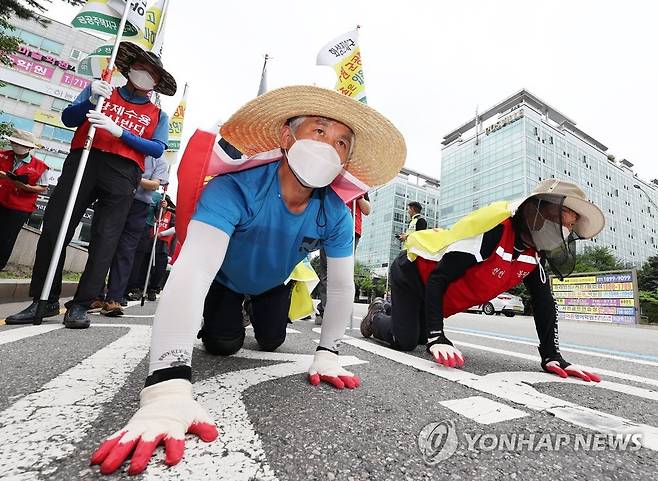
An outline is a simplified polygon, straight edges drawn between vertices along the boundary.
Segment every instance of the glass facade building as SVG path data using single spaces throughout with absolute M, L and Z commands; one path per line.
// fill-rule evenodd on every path
M 395 236 L 405 231 L 410 220 L 407 211 L 407 204 L 412 201 L 417 201 L 423 206 L 422 215 L 427 221 L 429 229 L 438 226 L 439 180 L 408 169 L 404 168 L 396 178 L 387 184 L 369 192 L 372 214 L 363 217 L 362 236 L 356 252 L 356 261 L 364 265 L 380 275 L 385 275 L 387 268 L 400 251 L 401 245 Z
M 607 147 L 576 127 L 575 122 L 527 91 L 521 90 L 445 136 L 443 142 L 441 169 L 441 198 L 439 221 L 440 227 L 448 227 L 466 214 L 495 200 L 514 199 L 527 195 L 539 181 L 548 178 L 565 179 L 579 184 L 588 197 L 604 211 L 607 227 L 591 242 L 587 241 L 579 243 L 581 248 L 594 245 L 605 245 L 619 259 L 628 265 L 640 266 L 649 256 L 658 254 L 658 221 L 656 217 L 658 197 L 658 180 L 642 181 L 632 170 L 633 164 L 625 159 L 618 161 L 607 153 Z

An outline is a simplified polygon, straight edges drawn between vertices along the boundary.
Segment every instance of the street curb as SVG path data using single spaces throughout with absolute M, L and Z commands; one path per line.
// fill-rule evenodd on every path
M 17 302 L 31 300 L 32 298 L 29 294 L 30 279 L 0 279 L 0 303 Z M 77 281 L 64 281 L 62 284 L 62 289 L 60 297 L 72 297 L 75 293 L 77 289 L 78 283 Z

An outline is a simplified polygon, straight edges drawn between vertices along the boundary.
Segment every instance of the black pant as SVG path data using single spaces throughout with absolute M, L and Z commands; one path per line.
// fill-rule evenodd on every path
M 111 264 L 107 290 L 106 301 L 112 300 L 119 301 L 123 298 L 129 282 L 135 258 L 136 251 L 143 232 L 150 204 L 136 199 L 134 199 L 132 203 Z
M 414 262 L 410 262 L 406 256 L 406 251 L 402 251 L 392 264 L 389 273 L 389 280 L 391 287 L 391 314 L 381 313 L 376 314 L 373 319 L 373 334 L 376 339 L 386 342 L 396 349 L 404 351 L 414 350 L 418 344 L 425 344 L 427 340 L 425 317 L 425 287 L 421 279 Z
M 85 211 L 92 203 L 96 201 L 91 231 L 91 239 L 88 250 L 88 259 L 72 303 L 88 306 L 96 297 L 101 289 L 110 265 L 137 187 L 141 178 L 141 171 L 134 161 L 120 156 L 92 149 L 87 163 L 66 235 L 64 244 L 48 299 L 55 302 L 59 299 L 61 291 L 62 271 L 65 259 L 66 247 L 73 237 L 75 230 Z M 67 156 L 57 185 L 50 198 L 45 211 L 42 232 L 38 243 L 29 294 L 37 301 L 40 297 L 47 273 L 76 173 L 82 151 L 76 150 Z
M 4 269 L 10 258 L 14 245 L 23 225 L 29 217 L 31 213 L 10 209 L 0 206 L 0 270 Z
M 153 226 L 146 225 L 142 231 L 142 235 L 136 250 L 132 270 L 126 290 L 126 293 L 132 290 L 143 289 L 148 270 L 151 269 L 147 290 L 158 290 L 166 273 L 166 269 L 168 258 L 167 243 L 160 239 L 156 240 L 154 266 L 150 265 L 151 256 L 151 252 L 153 248 Z
M 204 323 L 200 334 L 208 351 L 214 354 L 229 355 L 238 351 L 242 345 L 245 335 L 242 310 L 244 295 L 233 291 L 215 280 L 209 290 L 205 300 L 204 309 Z M 252 313 L 251 318 L 255 337 L 261 348 L 268 351 L 272 351 L 278 347 L 285 341 L 291 295 L 292 281 L 285 285 L 281 285 L 258 295 L 250 295 Z

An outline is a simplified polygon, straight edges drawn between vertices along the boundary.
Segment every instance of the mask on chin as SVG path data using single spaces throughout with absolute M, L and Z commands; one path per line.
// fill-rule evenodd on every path
M 156 86 L 156 82 L 148 71 L 144 70 L 139 70 L 131 68 L 128 74 L 128 78 L 135 87 L 140 90 L 147 91 L 151 91 Z
M 309 188 L 321 188 L 330 184 L 340 173 L 343 169 L 339 155 L 331 145 L 319 141 L 308 139 L 299 139 L 290 147 L 286 153 L 289 166 L 301 184 Z

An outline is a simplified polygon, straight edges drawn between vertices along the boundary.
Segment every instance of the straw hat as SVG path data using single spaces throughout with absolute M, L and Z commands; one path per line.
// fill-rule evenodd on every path
M 26 131 L 18 129 L 15 129 L 13 135 L 9 136 L 4 136 L 4 138 L 10 142 L 26 147 L 31 148 L 39 148 L 40 144 L 37 143 L 37 139 L 35 135 L 31 132 Z
M 564 198 L 563 205 L 568 208 L 576 212 L 579 216 L 577 221 L 574 227 L 574 231 L 583 239 L 590 239 L 599 233 L 605 227 L 605 218 L 603 213 L 600 208 L 588 200 L 584 192 L 577 184 L 558 179 L 551 178 L 539 182 L 535 188 L 524 201 L 532 197 L 547 198 L 553 197 Z
M 164 69 L 162 61 L 157 55 L 150 51 L 146 51 L 139 46 L 129 41 L 124 41 L 120 43 L 115 62 L 116 66 L 121 73 L 127 78 L 131 66 L 137 61 L 148 63 L 156 68 L 161 75 L 161 79 L 155 86 L 153 90 L 167 96 L 172 96 L 176 94 L 177 86 L 175 79 L 169 72 Z
M 280 147 L 280 137 L 281 129 L 288 119 L 299 116 L 320 116 L 336 120 L 351 128 L 355 135 L 355 145 L 346 170 L 363 182 L 372 187 L 384 184 L 394 178 L 399 172 L 404 164 L 406 156 L 406 146 L 402 135 L 390 121 L 367 105 L 335 91 L 311 86 L 290 86 L 274 90 L 255 98 L 242 107 L 221 127 L 220 135 L 246 155 L 252 155 Z

